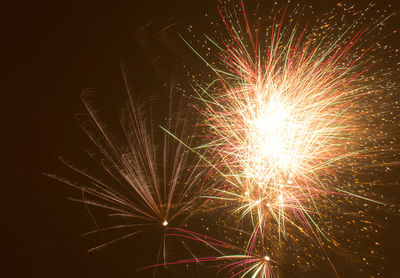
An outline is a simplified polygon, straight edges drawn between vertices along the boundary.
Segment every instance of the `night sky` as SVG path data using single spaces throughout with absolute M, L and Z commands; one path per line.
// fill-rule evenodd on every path
M 2 137 L 6 139 L 3 148 L 7 156 L 2 158 L 6 177 L 2 184 L 1 200 L 2 222 L 2 255 L 0 271 L 0 277 L 151 277 L 149 273 L 136 276 L 135 270 L 142 265 L 144 255 L 150 256 L 143 250 L 152 244 L 147 237 L 140 241 L 128 240 L 93 254 L 87 254 L 86 250 L 94 246 L 93 237 L 83 238 L 82 234 L 95 228 L 84 207 L 67 199 L 77 193 L 74 189 L 42 175 L 42 172 L 64 174 L 66 169 L 58 160 L 59 155 L 81 163 L 86 161 L 85 149 L 92 145 L 75 122 L 74 114 L 84 110 L 80 97 L 81 88 L 98 88 L 99 102 L 103 101 L 111 112 L 120 110 L 125 98 L 120 66 L 121 58 L 128 62 L 137 73 L 136 78 L 141 81 L 137 88 L 144 96 L 161 90 L 161 84 L 154 80 L 157 75 L 138 44 L 137 34 L 140 27 L 154 21 L 161 25 L 185 18 L 201 8 L 215 8 L 216 2 L 211 0 L 125 1 L 88 1 L 4 1 L 0 6 L 2 23 L 0 27 L 3 47 L 2 88 L 5 126 Z M 398 217 L 393 216 L 385 235 L 386 239 L 387 277 L 396 277 L 400 257 L 397 252 L 400 239 Z M 316 5 L 316 9 L 329 10 L 336 1 L 308 1 Z M 391 3 L 400 11 L 400 1 L 381 1 Z M 205 274 L 194 277 L 212 277 Z M 400 42 L 397 35 L 397 47 Z

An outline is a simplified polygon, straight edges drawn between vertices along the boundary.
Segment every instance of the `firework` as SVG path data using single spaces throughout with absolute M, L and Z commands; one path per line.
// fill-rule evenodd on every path
M 247 18 L 243 2 L 241 0 L 242 21 L 226 11 L 219 10 L 228 35 L 216 40 L 207 37 L 208 42 L 220 56 L 216 61 L 209 61 L 188 44 L 215 73 L 216 79 L 205 85 L 198 81 L 196 87 L 207 134 L 204 144 L 194 149 L 201 153 L 219 181 L 206 197 L 224 204 L 241 220 L 234 225 L 250 229 L 248 238 L 242 241 L 246 246 L 244 257 L 248 258 L 245 270 L 236 274 L 241 277 L 269 277 L 273 276 L 261 261 L 252 257 L 255 252 L 262 258 L 266 250 L 274 250 L 277 257 L 281 257 L 284 241 L 294 244 L 303 236 L 315 242 L 331 265 L 335 269 L 325 251 L 325 245 L 339 246 L 329 230 L 330 214 L 341 203 L 336 198 L 352 198 L 378 202 L 359 195 L 356 187 L 344 188 L 337 175 L 344 175 L 343 164 L 356 165 L 372 152 L 361 143 L 368 138 L 360 138 L 365 126 L 361 120 L 363 115 L 371 112 L 364 109 L 365 99 L 379 91 L 372 80 L 376 74 L 368 72 L 375 59 L 369 52 L 375 44 L 358 46 L 360 38 L 370 30 L 350 25 L 341 32 L 320 32 L 321 26 L 309 29 L 297 23 L 286 24 L 286 7 L 273 16 L 271 25 L 266 33 L 259 31 L 265 28 L 258 26 L 251 28 Z M 377 25 L 381 24 L 388 18 L 383 18 Z
M 151 230 L 160 231 L 162 235 L 161 241 L 162 245 L 158 256 L 166 259 L 166 244 L 167 232 L 170 227 L 179 227 L 200 208 L 198 187 L 203 181 L 203 171 L 198 167 L 201 160 L 195 156 L 182 144 L 175 140 L 160 129 L 158 133 L 154 128 L 150 117 L 151 105 L 150 101 L 142 101 L 135 98 L 126 82 L 129 96 L 128 104 L 121 114 L 120 121 L 123 136 L 115 136 L 103 122 L 100 114 L 93 100 L 93 91 L 85 91 L 82 95 L 83 102 L 87 110 L 87 114 L 79 114 L 77 117 L 79 124 L 100 152 L 90 155 L 101 167 L 101 174 L 90 173 L 75 166 L 63 159 L 61 161 L 88 181 L 80 184 L 65 178 L 54 175 L 49 176 L 68 184 L 82 191 L 82 198 L 73 198 L 73 200 L 84 204 L 93 218 L 90 207 L 98 207 L 108 211 L 110 217 L 114 218 L 119 224 L 104 228 L 100 228 L 95 221 L 97 229 L 87 234 L 118 230 L 124 230 L 124 235 L 95 247 L 88 251 L 94 251 L 142 232 Z M 188 109 L 184 103 L 184 99 L 170 98 L 168 116 L 163 123 L 163 128 L 167 129 L 182 138 L 186 145 L 190 145 L 194 138 L 192 133 L 194 129 Z M 126 81 L 128 69 L 123 64 L 122 71 Z M 171 95 L 175 92 L 171 89 Z

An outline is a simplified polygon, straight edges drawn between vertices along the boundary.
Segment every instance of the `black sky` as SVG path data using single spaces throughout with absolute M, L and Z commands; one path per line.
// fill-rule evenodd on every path
M 2 237 L 0 277 L 122 277 L 127 273 L 134 274 L 134 268 L 130 266 L 141 259 L 127 253 L 121 255 L 113 253 L 113 249 L 91 255 L 86 253 L 92 242 L 79 236 L 93 227 L 85 210 L 77 204 L 66 199 L 75 191 L 43 176 L 42 172 L 58 173 L 64 171 L 57 159 L 60 155 L 70 155 L 78 159 L 85 157 L 84 149 L 90 144 L 75 122 L 74 113 L 84 110 L 79 97 L 82 88 L 92 87 L 99 88 L 101 92 L 114 92 L 109 104 L 117 109 L 123 95 L 119 63 L 121 58 L 125 57 L 138 68 L 148 73 L 153 72 L 135 40 L 135 32 L 143 25 L 152 21 L 162 20 L 185 12 L 200 2 L 207 2 L 211 7 L 215 1 L 161 0 L 140 1 L 136 0 L 108 1 L 3 1 L 0 7 L 2 14 L 1 21 L 2 69 L 3 121 L 2 136 L 6 141 L 3 145 L 3 162 L 5 179 L 1 182 Z M 396 254 L 389 254 L 394 262 L 400 259 Z M 395 4 L 399 10 L 399 1 L 384 1 Z M 391 273 L 395 274 L 397 266 L 393 264 Z M 327 9 L 332 5 L 333 1 L 326 1 Z M 394 238 L 399 240 L 398 231 L 394 231 Z M 324 6 L 320 1 L 315 1 L 320 7 Z M 145 247 L 135 246 L 140 249 Z

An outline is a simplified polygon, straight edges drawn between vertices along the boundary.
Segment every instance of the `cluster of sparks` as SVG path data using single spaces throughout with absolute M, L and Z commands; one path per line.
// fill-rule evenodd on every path
M 220 15 L 228 34 L 227 39 L 214 40 L 207 37 L 208 41 L 218 51 L 221 68 L 203 57 L 188 43 L 189 47 L 206 63 L 217 78 L 207 84 L 197 82 L 193 87 L 196 94 L 190 101 L 200 120 L 193 120 L 185 110 L 189 106 L 181 103 L 176 108 L 171 100 L 168 118 L 162 125 L 161 153 L 157 153 L 156 140 L 146 115 L 132 97 L 122 119 L 122 128 L 127 140 L 123 143 L 115 141 L 104 127 L 91 101 L 85 96 L 84 100 L 90 116 L 81 117 L 79 122 L 101 152 L 100 162 L 112 182 L 106 181 L 66 163 L 70 167 L 90 180 L 91 187 L 77 184 L 63 178 L 55 177 L 82 190 L 84 194 L 81 201 L 88 205 L 104 208 L 112 211 L 111 217 L 123 219 L 125 224 L 95 230 L 100 231 L 112 229 L 134 229 L 124 236 L 94 248 L 98 249 L 121 239 L 132 236 L 153 227 L 161 228 L 163 237 L 158 256 L 163 261 L 151 267 L 210 262 L 229 262 L 218 265 L 220 274 L 227 270 L 229 277 L 278 277 L 285 242 L 293 240 L 294 233 L 301 235 L 324 251 L 324 242 L 335 242 L 326 232 L 323 221 L 328 218 L 325 204 L 331 202 L 332 196 L 357 198 L 373 201 L 337 185 L 338 173 L 344 161 L 355 160 L 368 152 L 354 139 L 361 131 L 357 107 L 365 95 L 371 93 L 366 84 L 369 80 L 366 76 L 372 60 L 368 47 L 356 50 L 357 55 L 350 55 L 367 28 L 354 32 L 351 26 L 336 37 L 327 41 L 307 33 L 307 27 L 294 26 L 285 29 L 286 7 L 274 17 L 265 38 L 258 28 L 251 28 L 247 19 L 244 4 L 240 1 L 244 19 L 242 26 L 234 26 L 220 10 Z M 233 229 L 246 235 L 241 247 L 186 229 L 188 220 L 205 211 L 217 211 L 223 207 L 223 218 L 236 215 Z M 201 242 L 220 255 L 200 258 L 184 243 L 184 248 L 194 258 L 171 262 L 167 259 L 165 241 L 170 237 Z M 199 135 L 199 129 L 205 130 L 205 134 Z

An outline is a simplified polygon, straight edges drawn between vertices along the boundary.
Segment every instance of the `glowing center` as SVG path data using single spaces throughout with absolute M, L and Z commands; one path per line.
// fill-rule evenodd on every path
M 289 105 L 288 106 L 277 97 L 271 97 L 267 102 L 259 100 L 255 106 L 251 116 L 252 120 L 250 120 L 248 137 L 249 139 L 249 171 L 258 177 L 275 176 L 277 171 L 284 172 L 293 171 L 297 164 L 296 158 L 297 154 L 299 134 L 299 127 L 292 116 L 292 112 Z

